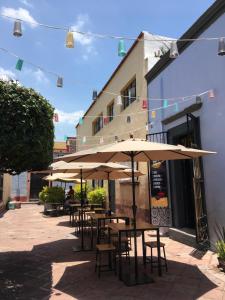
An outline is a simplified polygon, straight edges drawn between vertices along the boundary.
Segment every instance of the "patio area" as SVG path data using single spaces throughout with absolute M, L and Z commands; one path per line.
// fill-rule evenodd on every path
M 43 206 L 26 204 L 20 209 L 6 212 L 0 220 L 0 235 L 1 239 L 0 252 L 0 299 L 6 300 L 11 299 L 57 299 L 61 300 L 74 299 L 158 299 L 214 299 L 219 300 L 225 299 L 225 275 L 216 268 L 218 258 L 212 252 L 202 253 L 189 246 L 179 243 L 168 238 L 161 238 L 161 241 L 166 243 L 166 251 L 168 263 L 168 273 L 163 269 L 163 277 L 157 277 L 157 269 L 153 274 L 155 282 L 150 284 L 131 287 L 126 286 L 111 272 L 102 273 L 100 280 L 94 271 L 95 259 L 95 251 L 74 253 L 71 248 L 80 241 L 74 236 L 74 228 L 69 227 L 69 216 L 51 217 L 46 217 L 42 214 Z M 141 244 L 138 239 L 138 254 L 140 254 Z M 153 239 L 146 232 L 146 240 Z

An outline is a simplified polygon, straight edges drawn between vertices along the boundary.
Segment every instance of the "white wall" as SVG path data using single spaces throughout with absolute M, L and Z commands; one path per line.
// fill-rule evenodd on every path
M 203 158 L 204 166 L 206 201 L 211 241 L 215 240 L 214 226 L 216 222 L 225 226 L 225 141 L 224 137 L 225 121 L 225 56 L 217 56 L 218 46 L 218 41 L 196 41 L 183 51 L 180 56 L 176 59 L 153 80 L 148 86 L 148 93 L 150 98 L 162 97 L 166 99 L 170 97 L 190 95 L 197 94 L 210 89 L 214 89 L 216 94 L 215 98 L 211 100 L 206 97 L 208 96 L 203 97 L 203 105 L 200 111 L 196 112 L 200 117 L 201 136 L 202 148 L 219 152 L 217 154 Z M 225 35 L 225 13 L 220 18 L 211 25 L 200 37 L 217 37 Z M 159 120 L 175 113 L 174 107 L 157 112 L 157 117 L 154 121 L 154 125 L 150 133 L 169 129 L 169 127 L 163 128 Z M 151 109 L 162 106 L 162 102 L 150 101 Z M 191 100 L 180 106 L 178 110 L 183 110 L 183 108 L 190 105 L 196 101 Z M 179 124 L 184 123 L 184 119 L 182 119 L 170 124 L 170 127 L 174 127 Z

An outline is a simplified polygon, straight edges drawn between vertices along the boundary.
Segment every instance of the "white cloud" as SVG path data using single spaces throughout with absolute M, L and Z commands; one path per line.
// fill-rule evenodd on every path
M 19 0 L 20 2 L 21 3 L 28 7 L 33 7 L 33 5 L 27 0 Z
M 59 123 L 60 123 L 76 124 L 77 123 L 80 117 L 82 117 L 84 112 L 82 110 L 73 112 L 65 112 L 61 110 L 57 109 L 55 109 L 55 113 L 57 113 L 59 117 Z
M 15 80 L 16 76 L 16 74 L 10 70 L 9 69 L 5 69 L 1 67 L 0 68 L 0 79 L 6 81 L 10 80 L 11 79 Z
M 30 79 L 32 77 L 36 82 L 37 83 L 48 84 L 49 82 L 49 80 L 45 73 L 41 70 L 40 69 L 36 69 L 34 70 L 29 68 L 25 68 L 24 67 L 23 72 L 28 78 L 29 75 Z
M 34 77 L 38 82 L 47 83 L 49 82 L 49 80 L 46 76 L 44 72 L 42 70 L 38 69 L 39 70 L 33 71 L 33 75 Z
M 84 31 L 85 27 L 87 26 L 90 21 L 89 20 L 89 16 L 86 14 L 82 14 L 78 15 L 78 16 L 75 24 L 71 26 L 71 30 L 78 31 Z M 77 42 L 81 44 L 82 45 L 88 45 L 92 44 L 93 40 L 93 37 L 91 36 L 81 34 L 74 32 L 74 36 L 75 42 Z
M 17 18 L 25 21 L 28 22 L 28 23 L 30 27 L 35 27 L 37 26 L 37 22 L 27 9 L 20 8 L 16 9 L 8 7 L 2 7 L 1 10 L 1 14 L 7 16 L 14 18 Z
M 80 34 L 76 32 L 74 32 L 73 35 L 74 35 L 75 45 L 76 47 L 76 43 L 80 44 L 84 48 L 84 52 L 82 56 L 83 59 L 87 61 L 90 56 L 91 55 L 96 55 L 97 53 L 93 45 L 94 40 L 93 36 L 84 34 Z M 90 32 L 86 30 L 86 29 L 90 22 L 89 16 L 86 14 L 79 14 L 77 18 L 75 24 L 71 26 L 71 30 L 75 31 L 86 32 Z

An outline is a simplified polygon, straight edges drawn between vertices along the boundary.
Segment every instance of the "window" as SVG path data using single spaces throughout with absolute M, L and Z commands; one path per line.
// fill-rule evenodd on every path
M 98 132 L 103 128 L 103 116 L 102 114 L 97 118 L 96 118 L 92 124 L 93 131 L 93 135 L 94 135 Z
M 107 107 L 107 113 L 109 122 L 111 122 L 113 120 L 114 116 L 114 101 L 112 101 Z
M 135 79 L 121 92 L 122 98 L 122 110 L 123 110 L 127 107 L 133 102 L 136 100 L 136 79 Z

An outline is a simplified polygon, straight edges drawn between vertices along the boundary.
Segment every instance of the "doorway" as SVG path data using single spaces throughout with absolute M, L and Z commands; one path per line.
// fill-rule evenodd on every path
M 207 214 L 205 200 L 205 196 L 203 164 L 201 158 L 199 158 L 192 160 L 172 161 L 169 163 L 170 169 L 169 167 L 170 180 L 172 216 L 173 226 L 176 228 L 182 228 L 195 229 L 196 239 L 197 243 L 205 246 L 209 244 L 209 240 L 207 218 Z M 187 122 L 173 128 L 168 131 L 168 142 L 171 144 L 181 144 L 188 147 L 201 149 L 200 128 L 200 122 L 199 118 L 194 116 L 191 114 L 186 114 Z
M 171 188 L 172 198 L 172 216 L 173 226 L 177 228 L 186 228 L 195 229 L 196 222 L 195 221 L 195 203 L 194 199 L 193 178 L 193 164 L 192 160 L 180 160 L 178 161 L 171 162 L 171 170 L 170 175 L 173 183 Z M 189 142 L 193 138 L 191 134 L 186 135 L 174 137 L 174 144 L 179 144 L 190 147 Z

